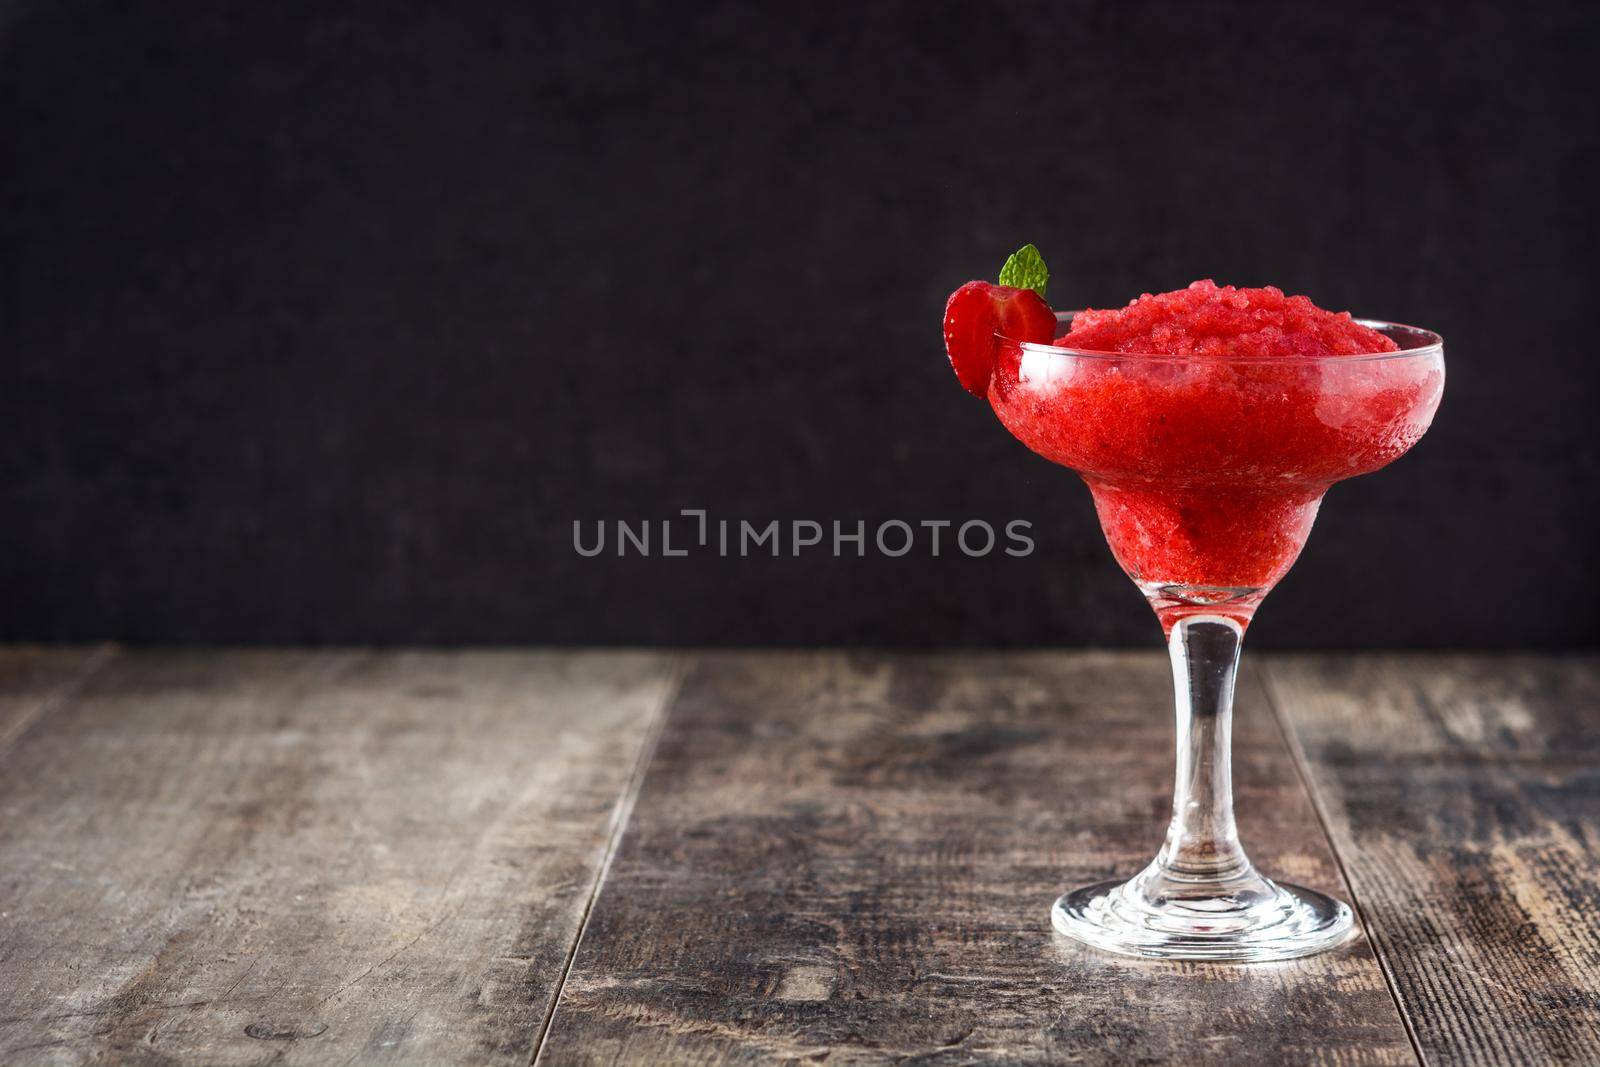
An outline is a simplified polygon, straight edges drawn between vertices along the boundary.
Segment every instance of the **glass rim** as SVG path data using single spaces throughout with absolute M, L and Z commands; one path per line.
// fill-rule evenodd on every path
M 1061 355 L 1115 361 L 1163 362 L 1256 365 L 1301 365 L 1312 366 L 1336 363 L 1368 362 L 1443 355 L 1444 339 L 1436 332 L 1396 322 L 1364 318 L 1353 318 L 1356 323 L 1384 333 L 1398 343 L 1407 338 L 1419 342 L 1413 347 L 1403 347 L 1395 351 L 1321 356 L 1199 356 L 1165 353 L 1108 352 L 1020 341 L 995 333 L 1003 342 L 1019 346 L 1025 353 L 1034 352 L 1043 355 Z M 1058 326 L 1068 323 L 1080 310 L 1054 311 Z

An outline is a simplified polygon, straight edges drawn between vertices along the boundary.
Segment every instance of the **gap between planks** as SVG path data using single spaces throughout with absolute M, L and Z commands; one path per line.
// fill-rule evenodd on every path
M 1419 1037 L 1403 1001 L 1386 953 L 1373 933 L 1365 908 L 1357 893 L 1336 839 L 1322 798 L 1316 786 L 1307 756 L 1289 722 L 1272 679 L 1272 665 L 1269 659 L 1257 661 L 1255 673 L 1267 704 L 1275 720 L 1298 777 L 1310 803 L 1364 936 L 1369 944 L 1419 1067 L 1427 1067 L 1428 1062 Z
M 122 653 L 120 646 L 109 642 L 95 646 L 71 676 L 40 697 L 32 707 L 0 734 L 0 759 L 4 759 L 30 730 L 54 711 L 70 702 L 106 665 Z
M 602 858 L 595 875 L 583 911 L 577 934 L 570 947 L 550 1001 L 550 1008 L 535 1038 L 529 1066 L 537 1067 L 548 1035 L 560 1010 L 565 987 L 588 928 L 591 916 L 627 827 L 670 711 L 678 696 L 691 656 L 684 654 L 676 657 L 672 669 L 650 721 L 625 788 L 613 811 Z

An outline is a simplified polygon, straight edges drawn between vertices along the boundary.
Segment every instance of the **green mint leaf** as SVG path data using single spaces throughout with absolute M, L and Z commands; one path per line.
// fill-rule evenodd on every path
M 1033 289 L 1042 299 L 1045 295 L 1048 278 L 1048 271 L 1038 249 L 1030 243 L 1008 257 L 999 274 L 999 284 L 1019 288 Z

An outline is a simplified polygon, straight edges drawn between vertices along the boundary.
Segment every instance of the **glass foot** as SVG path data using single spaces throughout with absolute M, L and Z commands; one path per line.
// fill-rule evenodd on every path
M 1150 958 L 1230 961 L 1272 961 L 1304 956 L 1334 947 L 1348 937 L 1353 924 L 1350 908 L 1338 900 L 1299 886 L 1275 883 L 1253 872 L 1233 882 L 1205 887 L 1177 885 L 1153 866 L 1128 882 L 1110 881 L 1077 889 L 1057 899 L 1051 911 L 1056 931 L 1095 947 L 1120 954 Z

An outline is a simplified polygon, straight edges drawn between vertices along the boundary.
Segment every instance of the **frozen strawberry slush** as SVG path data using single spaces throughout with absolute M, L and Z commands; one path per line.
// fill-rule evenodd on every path
M 1394 355 L 1398 346 L 1386 335 L 1274 288 L 1237 288 L 1201 281 L 1179 291 L 1141 297 L 1120 310 L 1079 312 L 1053 346 L 1003 341 L 997 352 L 986 396 L 1012 434 L 1036 453 L 1079 472 L 1091 489 L 1110 548 L 1125 571 L 1147 591 L 1167 627 L 1185 614 L 1217 610 L 1247 621 L 1262 596 L 1286 573 L 1304 546 L 1323 495 L 1333 482 L 1380 468 L 1408 450 L 1424 433 L 1441 396 L 1444 368 L 1435 355 Z

